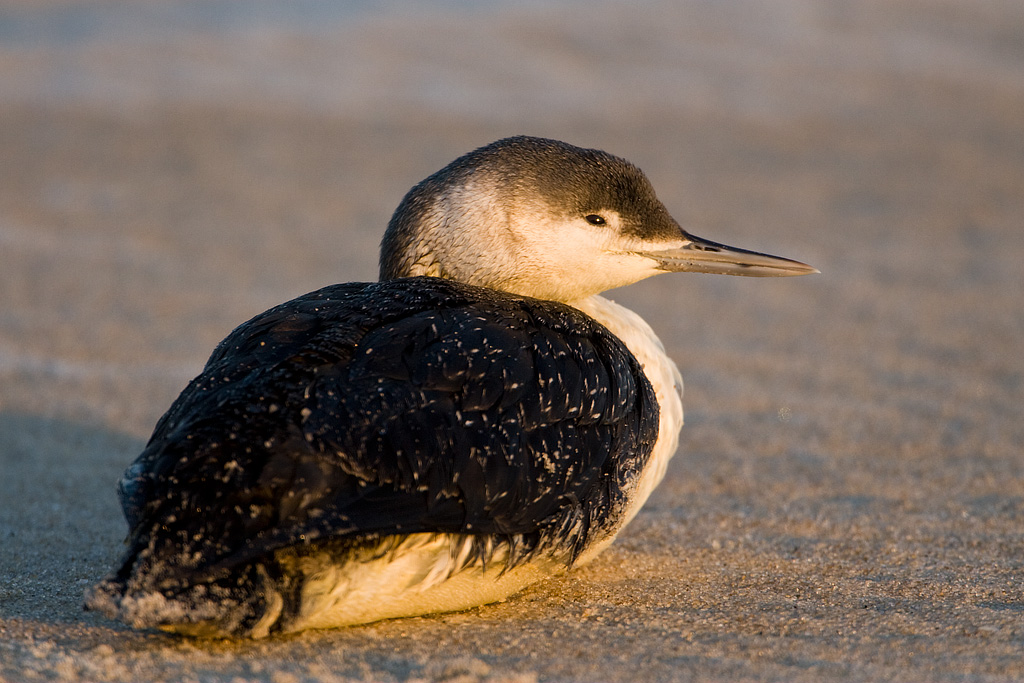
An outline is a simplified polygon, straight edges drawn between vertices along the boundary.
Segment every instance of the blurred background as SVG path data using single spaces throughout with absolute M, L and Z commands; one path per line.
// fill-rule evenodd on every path
M 671 637 L 650 635 L 648 665 L 689 672 L 680 652 L 715 672 L 752 677 L 757 670 L 792 680 L 794 640 L 781 648 L 772 636 L 785 627 L 826 643 L 836 662 L 829 675 L 890 672 L 1013 675 L 1020 646 L 1024 541 L 1024 4 L 1017 0 L 557 0 L 551 1 L 8 0 L 0 2 L 0 618 L 77 624 L 80 589 L 114 562 L 122 527 L 112 482 L 140 448 L 160 414 L 234 326 L 272 305 L 332 282 L 376 279 L 377 244 L 393 208 L 413 184 L 463 153 L 512 134 L 554 137 L 635 161 L 647 173 L 674 216 L 692 233 L 720 242 L 802 259 L 823 271 L 819 276 L 776 281 L 705 276 L 662 276 L 610 295 L 643 314 L 677 360 L 688 384 L 682 450 L 631 535 L 582 576 L 616 599 L 597 598 L 576 585 L 576 603 L 593 610 L 635 610 L 635 587 L 620 585 L 623 564 L 642 562 L 650 591 L 671 577 L 703 576 L 705 598 L 661 596 Z M 788 605 L 813 577 L 841 588 L 816 602 L 820 627 L 796 626 Z M 543 620 L 580 617 L 548 592 L 529 605 Z M 716 670 L 709 633 L 734 638 L 738 649 Z M 905 654 L 930 633 L 932 669 Z M 761 617 L 737 626 L 736 615 L 753 608 Z M 933 611 L 917 612 L 900 600 L 927 602 Z M 947 595 L 908 586 L 952 585 Z M 817 559 L 796 570 L 800 548 Z M 592 664 L 609 675 L 618 670 L 598 657 Z M 689 641 L 679 644 L 679 623 L 689 624 Z M 991 636 L 982 646 L 964 628 Z
M 792 339 L 775 351 L 806 367 L 810 350 L 841 353 L 851 340 L 827 321 L 834 315 L 861 322 L 859 371 L 873 371 L 873 343 L 909 333 L 907 323 L 935 324 L 930 346 L 963 352 L 977 330 L 944 304 L 943 288 L 994 315 L 1004 334 L 1020 333 L 1021 266 L 1010 246 L 1020 248 L 1024 195 L 1024 7 L 1014 1 L 785 2 L 366 2 L 225 0 L 64 2 L 43 0 L 0 5 L 0 235 L 3 297 L 0 362 L 5 387 L 27 372 L 33 389 L 1 396 L 5 409 L 95 419 L 142 436 L 157 417 L 149 403 L 124 398 L 142 382 L 167 383 L 166 400 L 197 370 L 214 344 L 235 324 L 277 302 L 331 282 L 375 279 L 376 244 L 393 207 L 412 184 L 467 150 L 508 134 L 528 133 L 606 149 L 640 164 L 678 220 L 697 235 L 812 261 L 827 274 L 813 282 L 717 281 L 713 278 L 662 278 L 620 295 L 666 321 L 656 328 L 685 355 L 757 350 L 759 337 L 792 323 Z M 83 384 L 100 399 L 82 403 L 71 385 Z M 967 290 L 993 284 L 978 301 Z

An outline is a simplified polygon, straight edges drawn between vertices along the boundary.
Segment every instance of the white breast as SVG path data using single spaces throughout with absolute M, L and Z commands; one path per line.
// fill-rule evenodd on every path
M 645 374 L 654 388 L 660 411 L 658 437 L 647 467 L 644 471 L 634 492 L 629 493 L 629 504 L 621 521 L 620 530 L 635 516 L 664 476 L 668 463 L 677 450 L 679 433 L 684 421 L 682 404 L 683 382 L 678 368 L 665 352 L 663 345 L 646 321 L 633 311 L 601 296 L 596 295 L 572 304 L 602 324 L 621 340 L 642 365 Z M 614 541 L 614 533 L 608 539 L 589 548 L 582 555 L 576 564 L 582 564 L 592 559 Z

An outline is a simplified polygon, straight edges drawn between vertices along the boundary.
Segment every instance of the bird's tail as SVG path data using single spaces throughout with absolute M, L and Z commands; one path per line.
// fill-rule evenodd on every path
M 84 607 L 88 611 L 95 611 L 135 628 L 151 628 L 198 637 L 265 637 L 271 632 L 281 616 L 284 600 L 280 590 L 281 582 L 272 578 L 263 563 L 254 563 L 227 576 L 200 583 L 188 583 L 171 580 L 153 581 L 151 572 L 140 572 L 134 559 L 129 559 L 119 571 L 108 576 L 85 592 Z

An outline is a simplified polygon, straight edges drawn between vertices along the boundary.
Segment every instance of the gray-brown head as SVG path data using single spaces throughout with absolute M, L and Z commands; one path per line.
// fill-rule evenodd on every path
M 500 140 L 466 154 L 412 188 L 395 211 L 381 244 L 380 279 L 425 275 L 442 277 L 522 295 L 571 302 L 663 272 L 688 271 L 757 276 L 786 276 L 818 272 L 804 263 L 717 244 L 686 233 L 660 202 L 644 173 L 628 161 L 599 150 L 581 148 L 549 139 L 521 136 Z

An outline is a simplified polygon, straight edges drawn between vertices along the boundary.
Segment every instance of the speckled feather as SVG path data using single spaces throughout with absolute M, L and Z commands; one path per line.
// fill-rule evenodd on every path
M 161 419 L 150 442 L 122 480 L 121 499 L 130 528 L 129 549 L 116 581 L 139 579 L 170 598 L 201 583 L 244 575 L 251 564 L 272 565 L 274 552 L 287 546 L 321 545 L 338 551 L 383 537 L 421 532 L 463 533 L 476 537 L 475 554 L 483 560 L 504 544 L 510 566 L 544 552 L 568 566 L 586 545 L 615 527 L 616 513 L 650 454 L 657 435 L 657 403 L 648 380 L 629 350 L 603 327 L 571 307 L 433 278 L 409 278 L 377 283 L 336 284 L 275 307 L 237 328 L 215 351 L 206 366 Z M 254 589 L 232 579 L 240 591 Z

